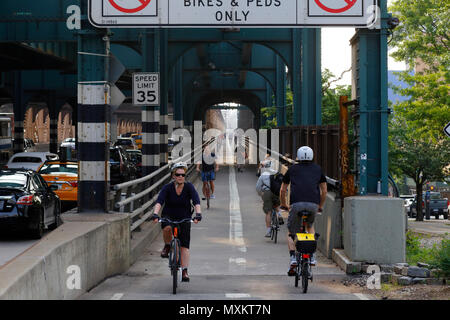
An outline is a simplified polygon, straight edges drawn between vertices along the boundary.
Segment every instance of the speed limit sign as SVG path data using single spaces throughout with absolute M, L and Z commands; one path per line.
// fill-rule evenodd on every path
M 159 81 L 159 73 L 133 73 L 133 104 L 138 105 L 157 106 L 160 104 Z

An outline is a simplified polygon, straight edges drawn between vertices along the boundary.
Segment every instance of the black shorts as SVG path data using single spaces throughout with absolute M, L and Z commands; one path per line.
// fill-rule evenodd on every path
M 178 234 L 178 238 L 180 241 L 180 246 L 189 249 L 190 244 L 190 240 L 191 222 L 185 222 L 179 225 Z M 163 229 L 168 226 L 170 226 L 170 223 L 166 222 L 162 222 L 161 224 L 161 228 Z

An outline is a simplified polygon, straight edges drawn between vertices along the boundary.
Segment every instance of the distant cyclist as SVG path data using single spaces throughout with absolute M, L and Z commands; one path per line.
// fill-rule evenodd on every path
M 294 238 L 301 228 L 301 222 L 302 218 L 297 213 L 305 210 L 311 213 L 307 220 L 307 233 L 315 233 L 313 225 L 316 213 L 322 210 L 326 199 L 327 189 L 326 179 L 320 166 L 312 162 L 313 158 L 313 150 L 307 146 L 303 146 L 297 150 L 297 159 L 299 162 L 290 167 L 284 176 L 280 192 L 281 207 L 287 207 L 286 202 L 286 193 L 288 185 L 290 184 L 290 210 L 287 223 L 288 231 L 288 245 L 290 256 L 290 267 L 288 274 L 291 276 L 295 275 L 295 269 L 297 265 L 295 254 L 295 249 Z M 315 253 L 311 258 L 311 266 L 316 264 Z
M 276 210 L 280 225 L 284 223 L 279 208 L 280 204 L 280 200 L 278 195 L 273 194 L 270 188 L 271 181 L 270 180 L 270 175 L 278 173 L 277 171 L 270 169 L 264 171 L 258 179 L 256 186 L 256 191 L 261 197 L 263 201 L 263 211 L 265 214 L 265 221 L 267 230 L 265 236 L 266 237 L 271 237 L 271 216 L 272 210 Z
M 201 177 L 203 182 L 203 186 L 202 190 L 203 194 L 202 200 L 206 200 L 206 190 L 209 182 L 210 190 L 210 199 L 215 199 L 214 190 L 215 192 L 215 187 L 214 183 L 215 177 L 215 173 L 219 170 L 219 166 L 215 159 L 215 153 L 210 151 L 208 147 L 205 147 L 202 157 L 202 163 L 198 163 L 196 170 L 201 173 Z
M 196 215 L 194 218 L 194 223 L 198 223 L 202 219 L 200 202 L 198 194 L 194 186 L 190 183 L 185 181 L 187 166 L 184 162 L 174 163 L 171 168 L 172 176 L 174 181 L 167 184 L 162 188 L 158 196 L 154 210 L 154 213 L 151 218 L 154 222 L 158 222 L 160 209 L 164 205 L 162 216 L 174 221 L 179 221 L 192 216 L 191 206 L 191 201 L 195 208 Z M 190 222 L 185 222 L 180 225 L 179 237 L 180 241 L 181 251 L 182 281 L 189 282 L 188 270 L 189 260 L 190 234 L 191 226 Z M 172 227 L 167 223 L 162 222 L 161 227 L 163 230 L 163 238 L 165 245 L 161 253 L 161 257 L 165 258 L 169 258 L 170 244 L 172 237 Z

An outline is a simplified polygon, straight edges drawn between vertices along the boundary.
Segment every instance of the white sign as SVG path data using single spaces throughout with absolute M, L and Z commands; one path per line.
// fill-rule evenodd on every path
M 157 106 L 160 104 L 159 81 L 159 73 L 133 73 L 133 104 L 139 106 Z
M 207 27 L 308 27 L 334 26 L 345 26 L 365 28 L 377 17 L 373 17 L 378 0 L 89 0 L 89 21 L 96 27 Z
M 450 136 L 450 121 L 444 129 L 444 131 L 449 138 Z

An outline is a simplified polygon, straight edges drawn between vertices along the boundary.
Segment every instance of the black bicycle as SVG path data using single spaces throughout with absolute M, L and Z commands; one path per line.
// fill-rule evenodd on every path
M 171 224 L 172 230 L 173 238 L 170 243 L 169 260 L 169 266 L 173 280 L 173 294 L 176 294 L 176 291 L 178 283 L 178 272 L 181 268 L 181 252 L 180 241 L 178 237 L 179 228 L 182 223 L 194 221 L 190 218 L 186 218 L 179 221 L 173 221 L 167 218 L 160 218 L 158 222 L 165 222 Z
M 277 236 L 279 229 L 280 231 L 279 221 L 277 213 L 275 209 L 272 209 L 271 216 L 271 228 L 270 232 L 271 236 L 271 240 L 274 240 L 274 243 L 277 243 Z
M 299 280 L 301 279 L 302 288 L 304 293 L 306 293 L 308 288 L 308 282 L 309 280 L 313 281 L 313 277 L 311 267 L 311 258 L 312 254 L 316 251 L 317 245 L 317 241 L 320 235 L 318 233 L 312 234 L 306 233 L 307 219 L 311 212 L 304 210 L 297 213 L 301 218 L 301 228 L 300 233 L 296 234 L 295 244 L 296 250 L 295 254 L 297 262 L 297 265 L 295 273 L 295 287 L 298 287 Z

